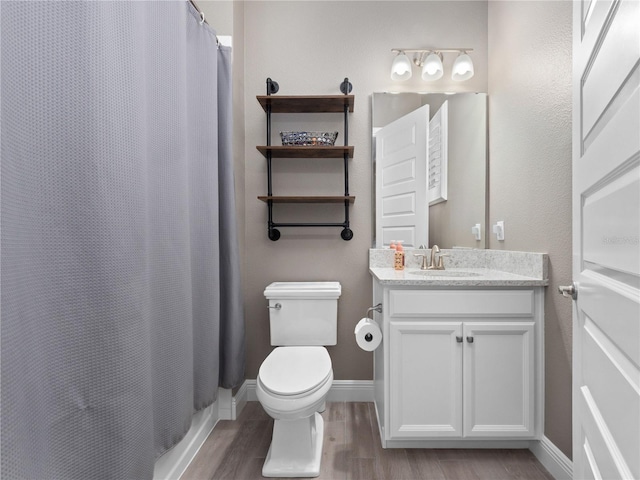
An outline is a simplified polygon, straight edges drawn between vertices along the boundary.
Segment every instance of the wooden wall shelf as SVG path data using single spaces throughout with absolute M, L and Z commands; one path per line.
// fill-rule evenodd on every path
M 265 203 L 271 200 L 274 203 L 321 203 L 325 204 L 329 203 L 338 204 L 343 204 L 347 199 L 351 205 L 355 202 L 355 196 L 258 196 L 257 198 Z
M 353 238 L 349 220 L 349 206 L 355 202 L 355 196 L 349 195 L 349 159 L 353 158 L 354 147 L 348 145 L 348 114 L 354 110 L 354 96 L 349 94 L 353 88 L 347 77 L 340 85 L 340 91 L 345 95 L 295 96 L 275 96 L 280 86 L 270 78 L 267 78 L 267 95 L 255 96 L 266 114 L 266 145 L 257 145 L 257 149 L 267 160 L 267 195 L 256 197 L 268 205 L 268 236 L 270 240 L 277 241 L 281 235 L 277 227 L 342 227 L 340 235 L 343 240 L 347 241 Z M 285 196 L 273 195 L 272 174 L 272 158 L 325 159 L 343 158 L 344 174 L 344 195 L 321 195 Z M 271 146 L 271 117 L 273 113 L 341 113 L 344 117 L 344 146 Z M 342 204 L 344 208 L 344 222 L 302 222 L 284 223 L 274 221 L 273 214 L 274 204 Z M 316 168 L 316 164 L 307 162 L 310 168 Z
M 256 146 L 257 150 L 267 159 L 270 152 L 272 158 L 343 158 L 345 154 L 350 158 L 353 158 L 354 150 L 354 146 L 324 146 L 320 147 L 308 146 Z
M 277 96 L 265 95 L 256 97 L 264 110 L 267 111 L 267 106 L 270 105 L 272 113 L 343 113 L 346 104 L 350 113 L 354 111 L 354 95 L 335 95 L 313 96 Z

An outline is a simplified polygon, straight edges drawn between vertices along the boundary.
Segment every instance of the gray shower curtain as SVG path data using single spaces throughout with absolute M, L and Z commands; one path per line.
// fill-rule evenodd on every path
M 1 1 L 1 29 L 1 315 L 0 333 L 1 391 L 1 478 L 6 479 L 151 479 L 155 459 L 180 440 L 189 428 L 193 413 L 215 402 L 218 385 L 234 387 L 244 379 L 244 330 L 234 207 L 231 119 L 230 50 L 217 46 L 215 34 L 187 1 L 127 2 L 77 2 Z

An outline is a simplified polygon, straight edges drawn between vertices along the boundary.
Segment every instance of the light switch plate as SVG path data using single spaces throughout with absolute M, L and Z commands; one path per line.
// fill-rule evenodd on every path
M 479 224 L 475 224 L 471 229 L 471 232 L 474 236 L 475 240 L 480 241 L 481 239 L 481 224 L 477 223 Z
M 504 241 L 505 237 L 504 225 L 504 221 L 499 221 L 494 225 L 493 226 L 493 233 L 496 234 L 498 242 L 499 241 Z

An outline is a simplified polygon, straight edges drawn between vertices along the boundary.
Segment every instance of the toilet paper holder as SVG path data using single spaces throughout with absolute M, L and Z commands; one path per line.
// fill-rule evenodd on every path
M 367 351 L 372 351 L 376 349 L 380 343 L 381 333 L 376 321 L 370 315 L 371 312 L 375 311 L 382 314 L 382 304 L 380 303 L 376 305 L 368 308 L 365 317 L 360 320 L 356 326 L 354 333 L 356 334 L 358 346 Z M 371 331 L 371 327 L 366 324 L 373 324 L 377 330 L 377 334 L 375 331 Z M 360 340 L 357 336 L 364 333 Z M 358 331 L 364 328 L 364 331 Z
M 370 307 L 367 310 L 366 316 L 369 317 L 369 315 L 372 311 L 375 311 L 379 313 L 382 313 L 382 305 L 383 304 L 379 303 L 377 305 Z M 373 321 L 373 317 L 370 317 L 372 319 Z

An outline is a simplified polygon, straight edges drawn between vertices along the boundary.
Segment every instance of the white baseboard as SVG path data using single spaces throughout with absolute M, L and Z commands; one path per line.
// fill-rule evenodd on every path
M 218 401 L 219 407 L 219 420 L 236 420 L 238 416 L 246 404 L 247 400 L 247 385 L 246 380 L 239 389 L 235 396 L 232 396 L 232 390 L 220 388 L 219 391 Z
M 197 413 L 193 416 L 190 429 L 182 440 L 171 449 L 164 454 L 155 462 L 153 480 L 161 480 L 178 479 L 184 472 L 208 436 L 215 426 L 219 418 L 218 411 L 220 402 L 216 401 L 213 404 Z
M 331 388 L 327 396 L 327 401 L 332 402 L 342 401 L 347 402 L 374 402 L 373 384 L 373 380 L 334 380 Z M 258 401 L 256 393 L 256 379 L 250 379 L 245 381 L 240 389 L 234 398 L 239 405 L 242 401 L 242 407 L 248 401 Z M 246 397 L 241 397 L 241 391 Z
M 374 395 L 373 380 L 334 380 L 333 384 L 327 396 L 327 401 L 332 402 L 342 401 L 347 402 L 374 402 Z
M 234 420 L 238 417 L 246 405 L 247 401 L 247 382 L 245 381 L 238 390 L 233 398 L 233 415 L 231 419 Z
M 231 420 L 235 419 L 233 415 L 234 415 L 234 400 L 232 395 L 232 391 L 229 389 L 218 388 L 218 397 L 217 401 L 218 405 L 218 415 L 220 420 Z
M 573 477 L 573 468 L 572 461 L 545 436 L 539 442 L 532 442 L 530 448 L 532 452 L 540 462 L 556 480 L 571 480 Z

